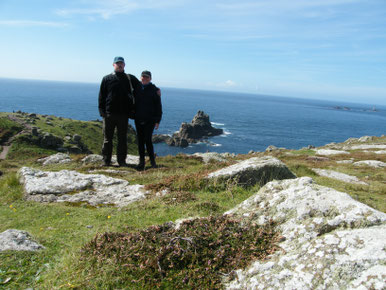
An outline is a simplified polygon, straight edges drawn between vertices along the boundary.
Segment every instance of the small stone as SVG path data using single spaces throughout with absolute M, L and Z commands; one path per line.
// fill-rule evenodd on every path
M 18 251 L 36 251 L 44 248 L 45 247 L 32 240 L 31 236 L 28 232 L 20 230 L 12 229 L 8 229 L 0 234 L 0 252 L 3 251 L 13 250 Z
M 268 152 L 270 152 L 278 150 L 278 148 L 277 147 L 273 145 L 269 145 L 266 149 L 265 151 Z
M 91 229 L 94 227 L 91 225 L 87 225 L 86 228 Z
M 80 142 L 82 138 L 80 135 L 76 134 L 74 135 L 73 135 L 72 139 L 76 142 Z

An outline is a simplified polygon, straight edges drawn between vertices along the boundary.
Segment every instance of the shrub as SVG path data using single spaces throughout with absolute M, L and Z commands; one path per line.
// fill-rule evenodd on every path
M 172 222 L 161 225 L 153 226 L 139 232 L 131 233 L 107 233 L 99 234 L 82 249 L 83 260 L 91 265 L 92 275 L 98 275 L 103 267 L 106 272 L 106 267 L 110 268 L 109 273 L 109 285 L 104 284 L 103 287 L 131 287 L 151 289 L 160 288 L 171 288 L 218 289 L 222 288 L 221 282 L 223 277 L 232 275 L 233 270 L 247 266 L 252 260 L 263 259 L 276 250 L 275 243 L 278 236 L 273 229 L 272 223 L 264 227 L 249 223 L 243 223 L 228 216 L 219 216 L 184 221 L 177 230 Z

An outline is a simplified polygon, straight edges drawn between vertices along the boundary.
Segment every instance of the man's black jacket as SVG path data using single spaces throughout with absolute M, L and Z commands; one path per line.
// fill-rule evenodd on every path
M 114 73 L 107 75 L 103 78 L 100 86 L 99 99 L 99 104 L 98 106 L 100 114 L 103 117 L 109 114 L 124 114 L 129 115 L 134 109 L 133 99 L 129 97 L 130 91 L 130 87 L 128 77 L 129 75 L 134 91 L 136 91 L 140 88 L 141 84 L 137 78 L 132 74 L 127 75 L 124 73 L 114 72 Z

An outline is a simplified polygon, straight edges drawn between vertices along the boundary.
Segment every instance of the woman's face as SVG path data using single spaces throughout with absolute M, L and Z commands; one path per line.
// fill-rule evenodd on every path
M 146 85 L 150 83 L 151 79 L 149 76 L 141 76 L 141 81 L 143 85 Z

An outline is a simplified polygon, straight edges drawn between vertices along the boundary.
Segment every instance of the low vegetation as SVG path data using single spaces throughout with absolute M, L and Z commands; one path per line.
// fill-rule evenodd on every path
M 4 142 L 8 141 L 9 138 L 15 135 L 21 131 L 22 131 L 23 127 L 21 125 L 5 116 L 0 115 L 0 144 L 4 143 Z
M 222 213 L 232 208 L 258 191 L 259 186 L 244 188 L 233 182 L 226 184 L 212 184 L 202 179 L 207 173 L 253 156 L 261 156 L 265 153 L 239 155 L 225 163 L 215 162 L 204 164 L 200 158 L 183 155 L 158 157 L 159 168 L 139 172 L 132 168 L 120 168 L 119 172 L 105 173 L 111 176 L 128 180 L 132 184 L 143 184 L 153 192 L 147 199 L 121 208 L 109 206 L 98 207 L 64 204 L 42 204 L 24 200 L 22 187 L 17 176 L 18 169 L 24 165 L 44 169 L 37 159 L 57 152 L 54 150 L 37 146 L 16 138 L 7 159 L 0 161 L 0 233 L 10 228 L 26 230 L 40 243 L 46 246 L 45 250 L 33 253 L 21 252 L 0 252 L 0 288 L 11 289 L 85 289 L 120 289 L 221 288 L 222 279 L 232 279 L 232 270 L 246 266 L 256 259 L 265 259 L 276 249 L 275 245 L 280 235 L 273 224 L 262 228 L 254 225 L 223 217 Z M 368 167 L 356 167 L 349 164 L 337 164 L 336 161 L 347 159 L 347 156 L 332 156 L 327 159 L 315 159 L 313 150 L 281 150 L 270 153 L 284 162 L 298 176 L 310 176 L 319 184 L 327 186 L 346 192 L 356 199 L 386 213 L 386 171 Z M 34 125 L 59 137 L 77 134 L 82 135 L 82 140 L 92 152 L 99 153 L 101 136 L 101 122 L 83 122 L 61 118 L 51 117 L 52 125 L 46 123 L 46 117 L 41 117 Z M 320 176 L 313 172 L 312 168 L 330 169 L 356 176 L 370 185 L 356 185 Z M 75 169 L 84 173 L 102 168 L 76 162 L 64 165 L 50 165 L 43 170 Z M 21 131 L 20 123 L 7 119 L 7 114 L 1 113 L 0 118 L 0 131 L 13 126 L 11 137 Z M 350 155 L 355 161 L 371 159 L 386 162 L 385 156 L 357 151 Z M 179 228 L 172 227 L 172 222 L 190 217 L 197 217 L 182 222 Z M 85 154 L 71 154 L 72 159 L 79 161 Z M 132 136 L 129 152 L 135 153 L 135 144 Z M 379 144 L 386 144 L 386 137 L 376 139 Z M 167 189 L 167 195 L 158 194 Z
M 150 227 L 144 230 L 132 233 L 106 233 L 97 235 L 93 240 L 85 245 L 82 250 L 82 261 L 88 265 L 84 268 L 90 269 L 87 277 L 92 277 L 93 287 L 99 288 L 120 288 L 125 287 L 142 289 L 146 288 L 209 289 L 218 289 L 222 288 L 221 282 L 224 277 L 229 277 L 234 269 L 243 268 L 253 260 L 264 259 L 275 250 L 274 244 L 277 238 L 272 226 L 261 227 L 251 224 L 242 224 L 238 221 L 222 216 L 186 220 L 177 229 L 170 223 Z M 79 287 L 89 287 L 88 283 Z

